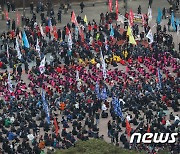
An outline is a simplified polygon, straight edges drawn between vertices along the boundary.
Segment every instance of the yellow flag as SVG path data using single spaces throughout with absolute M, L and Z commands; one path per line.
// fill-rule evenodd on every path
M 84 21 L 86 24 L 87 26 L 88 24 L 88 22 L 86 14 L 84 17 Z
M 137 45 L 136 41 L 135 40 L 133 34 L 132 36 L 132 31 L 129 25 L 128 27 L 127 34 L 129 37 L 129 43 L 134 44 L 132 45 Z

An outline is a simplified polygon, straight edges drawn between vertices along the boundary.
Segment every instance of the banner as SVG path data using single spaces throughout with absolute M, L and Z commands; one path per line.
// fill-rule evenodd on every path
M 18 11 L 16 13 L 17 25 L 20 26 L 20 15 Z
M 119 15 L 118 6 L 118 0 L 116 0 L 116 21 L 118 18 L 118 13 Z
M 109 0 L 109 12 L 112 12 L 112 0 Z
M 129 25 L 132 27 L 134 23 L 134 14 L 132 10 L 133 9 L 130 9 L 129 18 Z

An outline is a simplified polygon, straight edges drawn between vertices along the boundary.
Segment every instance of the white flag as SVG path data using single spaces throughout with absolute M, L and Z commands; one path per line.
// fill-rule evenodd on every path
M 9 61 L 9 47 L 7 43 L 7 57 Z
M 37 37 L 36 50 L 38 53 L 41 60 L 41 56 L 39 43 L 39 42 Z
M 149 45 L 150 44 L 152 44 L 154 40 L 153 39 L 153 35 L 151 30 L 151 28 L 146 36 L 149 40 L 150 39 Z
M 107 40 L 107 36 L 105 36 L 105 47 L 106 51 L 108 51 L 108 47 Z
M 69 33 L 68 38 L 68 46 L 70 51 L 72 48 L 72 43 L 73 45 L 72 40 L 72 38 L 71 33 Z
M 102 66 L 103 77 L 105 80 L 107 76 L 106 71 L 106 66 L 105 61 L 103 57 L 102 51 L 101 50 L 100 55 L 101 64 Z
M 10 73 L 8 73 L 8 83 L 7 81 L 8 85 L 8 88 L 10 92 L 13 92 L 13 90 L 11 78 Z
M 118 14 L 118 20 L 117 21 L 121 23 L 124 23 L 125 19 L 126 18 L 122 15 Z
M 45 71 L 45 61 L 46 63 L 45 55 L 41 62 L 39 68 L 41 74 L 43 74 Z
M 21 59 L 22 58 L 22 54 L 21 54 L 18 41 L 17 36 L 16 38 L 16 44 L 15 49 L 16 47 L 17 55 L 18 59 Z
M 78 27 L 76 25 L 75 30 L 75 38 L 76 42 L 78 40 L 79 30 L 78 32 Z
M 41 34 L 44 38 L 45 34 L 41 25 L 40 23 L 40 27 L 39 25 Z
M 79 75 L 79 71 L 77 69 L 76 74 L 76 81 L 79 81 L 80 80 Z
M 152 10 L 150 6 L 149 5 L 148 12 L 148 21 L 149 23 L 152 19 Z

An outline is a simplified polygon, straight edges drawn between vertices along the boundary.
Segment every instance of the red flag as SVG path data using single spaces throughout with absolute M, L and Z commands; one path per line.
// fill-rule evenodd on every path
M 53 34 L 57 41 L 58 37 L 56 26 L 54 26 L 53 29 Z
M 142 25 L 144 26 L 145 25 L 145 21 L 144 16 L 146 15 L 142 14 Z
M 69 35 L 70 33 L 70 31 L 68 27 L 66 25 L 66 35 Z
M 71 22 L 75 24 L 77 26 L 78 25 L 75 13 L 74 12 L 73 10 L 71 18 Z
M 132 10 L 133 9 L 130 9 L 129 18 L 131 28 L 133 25 L 134 20 L 133 22 L 134 17 L 134 14 Z
M 54 118 L 54 124 L 56 136 L 58 136 L 59 132 L 58 134 L 59 130 L 58 124 L 56 118 Z
M 118 11 L 119 13 L 118 8 L 118 0 L 116 0 L 116 21 L 118 18 Z
M 84 33 L 82 28 L 80 28 L 80 31 L 81 41 L 84 42 Z
M 17 24 L 18 25 L 20 25 L 20 15 L 18 11 L 16 12 Z
M 150 133 L 150 126 L 148 124 L 147 128 L 148 126 L 147 130 L 147 133 Z
M 128 120 L 126 118 L 126 131 L 128 136 L 130 136 L 130 133 L 132 129 Z
M 112 12 L 112 0 L 109 0 L 109 11 Z
M 4 10 L 6 19 L 7 21 L 9 19 L 8 15 L 8 11 L 5 10 L 5 12 Z

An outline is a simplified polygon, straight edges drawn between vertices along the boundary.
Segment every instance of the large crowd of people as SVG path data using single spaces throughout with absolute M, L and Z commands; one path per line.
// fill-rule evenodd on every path
M 1 34 L 0 70 L 0 94 L 1 98 L 0 103 L 0 153 L 40 154 L 58 149 L 65 149 L 74 146 L 78 140 L 87 140 L 93 138 L 97 138 L 107 140 L 110 138 L 111 143 L 129 149 L 145 150 L 149 153 L 156 153 L 160 149 L 166 149 L 175 154 L 179 152 L 179 135 L 174 144 L 143 144 L 129 143 L 130 135 L 135 132 L 139 132 L 143 134 L 147 132 L 156 133 L 154 132 L 169 133 L 179 132 L 180 120 L 179 116 L 180 80 L 179 52 L 175 50 L 172 36 L 166 32 L 160 24 L 157 27 L 157 31 L 154 35 L 154 41 L 151 45 L 145 37 L 150 29 L 148 22 L 143 26 L 143 33 L 140 29 L 138 24 L 134 23 L 132 30 L 134 37 L 141 36 L 136 45 L 130 44 L 126 26 L 118 25 L 112 18 L 110 13 L 100 13 L 100 22 L 95 20 L 87 22 L 79 14 L 73 22 L 68 24 L 62 29 L 56 27 L 56 15 L 61 23 L 61 7 L 56 14 L 53 7 L 47 17 L 44 10 L 40 13 L 42 25 L 38 25 L 36 19 L 37 14 L 33 12 L 33 5 L 31 2 L 31 7 L 32 19 L 27 18 L 23 19 L 24 23 L 24 28 L 20 29 L 13 20 L 13 25 L 8 27 L 7 31 Z M 103 120 L 107 120 L 107 124 L 103 131 L 99 128 Z M 24 31 L 26 35 L 29 47 L 25 46 L 24 35 Z M 119 105 L 118 110 L 114 104 L 115 97 Z M 44 71 L 41 70 L 43 59 L 45 62 Z M 102 65 L 102 58 L 105 62 L 105 69 Z M 75 15 L 72 11 L 71 18 Z M 36 49 L 38 45 L 40 50 Z

